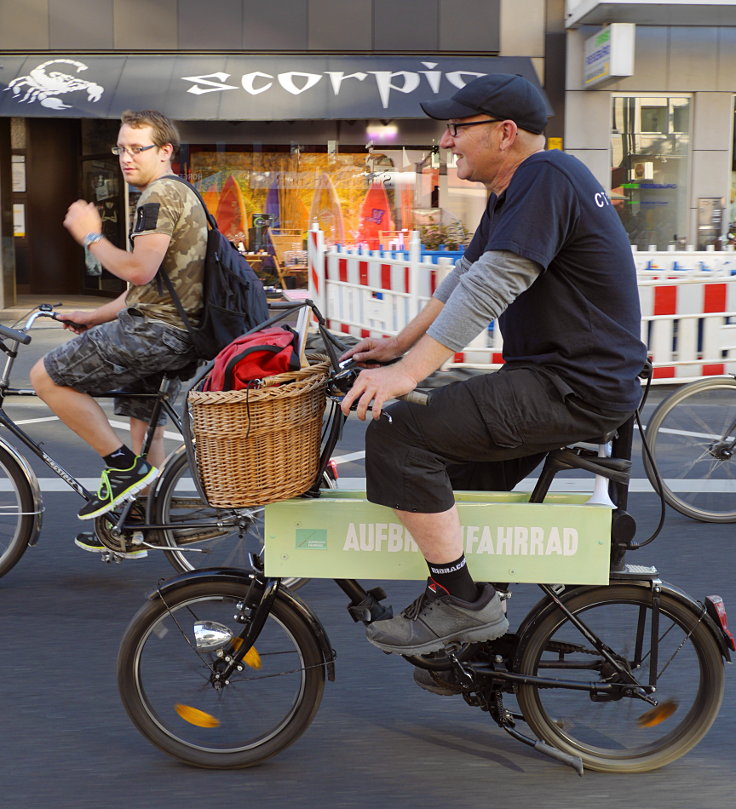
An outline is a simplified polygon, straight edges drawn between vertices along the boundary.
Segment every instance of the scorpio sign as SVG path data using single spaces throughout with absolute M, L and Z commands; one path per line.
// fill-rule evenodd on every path
M 13 95 L 17 97 L 25 91 L 24 95 L 18 99 L 20 103 L 39 101 L 42 106 L 56 111 L 71 107 L 55 96 L 81 90 L 86 91 L 88 100 L 92 102 L 98 102 L 105 90 L 102 86 L 56 70 L 47 73 L 48 66 L 59 64 L 67 64 L 76 68 L 77 73 L 88 69 L 87 65 L 75 60 L 62 58 L 46 61 L 30 71 L 28 75 L 19 77 L 10 82 L 6 90 L 12 90 Z

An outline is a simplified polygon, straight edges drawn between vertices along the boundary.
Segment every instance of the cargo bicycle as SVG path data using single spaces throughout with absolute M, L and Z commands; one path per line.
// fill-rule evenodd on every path
M 492 642 L 448 645 L 439 653 L 406 657 L 407 662 L 450 684 L 469 706 L 479 708 L 512 737 L 582 772 L 584 768 L 606 772 L 643 772 L 664 766 L 690 751 L 705 735 L 718 714 L 724 691 L 724 664 L 736 648 L 721 598 L 709 595 L 700 602 L 661 578 L 656 568 L 626 562 L 626 555 L 637 548 L 634 520 L 626 511 L 634 417 L 611 436 L 597 437 L 602 447 L 611 439 L 612 455 L 583 444 L 551 451 L 532 494 L 465 493 L 457 495 L 480 513 L 475 519 L 476 548 L 510 505 L 511 541 L 555 548 L 562 567 L 536 581 L 519 556 L 497 566 L 493 581 L 506 600 L 512 594 L 508 579 L 537 583 L 542 597 L 512 632 Z M 334 492 L 309 500 L 296 499 L 266 506 L 265 552 L 252 555 L 253 569 L 200 569 L 159 584 L 133 618 L 122 639 L 117 664 L 119 692 L 128 715 L 141 733 L 164 752 L 188 764 L 206 768 L 240 768 L 257 764 L 289 746 L 307 729 L 320 704 L 326 680 L 335 680 L 335 655 L 323 626 L 307 602 L 281 584 L 280 574 L 316 576 L 305 555 L 328 552 L 337 534 L 338 563 L 317 563 L 347 596 L 351 620 L 364 624 L 391 616 L 383 588 L 367 589 L 354 578 L 425 578 L 400 565 L 401 549 L 424 570 L 422 560 L 387 509 L 366 504 L 359 493 Z M 556 501 L 548 489 L 557 472 L 579 468 L 596 476 L 597 503 Z M 596 548 L 595 574 L 586 565 L 566 576 L 566 554 L 575 545 Z M 352 370 L 341 366 L 334 352 L 327 388 L 334 400 L 341 399 Z M 333 402 L 322 453 L 323 466 L 338 439 L 344 417 Z M 396 543 L 390 565 L 368 568 L 354 548 L 385 549 Z M 469 563 L 477 581 L 482 559 L 470 556 Z M 366 516 L 359 509 L 380 510 Z

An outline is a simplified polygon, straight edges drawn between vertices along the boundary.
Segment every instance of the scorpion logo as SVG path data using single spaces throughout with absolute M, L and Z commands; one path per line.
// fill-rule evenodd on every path
M 19 103 L 39 101 L 41 105 L 50 109 L 59 110 L 71 107 L 60 99 L 55 97 L 61 94 L 82 90 L 87 91 L 87 97 L 90 102 L 98 102 L 105 89 L 96 83 L 84 80 L 57 70 L 46 72 L 49 66 L 59 64 L 67 64 L 76 68 L 77 73 L 88 69 L 87 65 L 75 60 L 62 58 L 47 61 L 30 71 L 28 75 L 19 77 L 10 82 L 6 90 L 11 90 L 16 98 L 25 90 L 25 94 L 19 99 Z

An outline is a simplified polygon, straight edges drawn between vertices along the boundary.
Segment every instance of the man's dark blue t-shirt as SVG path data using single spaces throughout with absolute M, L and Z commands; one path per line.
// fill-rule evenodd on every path
M 607 410 L 624 411 L 635 410 L 641 396 L 638 376 L 647 355 L 640 337 L 640 310 L 635 268 L 628 238 L 617 214 L 599 183 L 578 159 L 559 151 L 545 151 L 530 156 L 517 168 L 507 189 L 498 197 L 491 195 L 485 214 L 464 256 L 472 262 L 488 250 L 506 250 L 536 262 L 544 269 L 534 283 L 515 300 L 499 318 L 505 362 L 540 365 L 558 374 L 584 401 Z

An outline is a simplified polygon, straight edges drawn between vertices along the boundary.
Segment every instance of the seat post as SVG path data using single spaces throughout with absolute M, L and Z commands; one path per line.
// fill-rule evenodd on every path
M 612 453 L 613 457 L 630 460 L 632 455 L 634 425 L 635 419 L 635 414 L 632 414 L 618 429 L 612 443 Z M 628 484 L 619 483 L 611 481 L 613 497 L 612 498 L 618 509 L 625 511 L 627 507 L 629 489 Z

